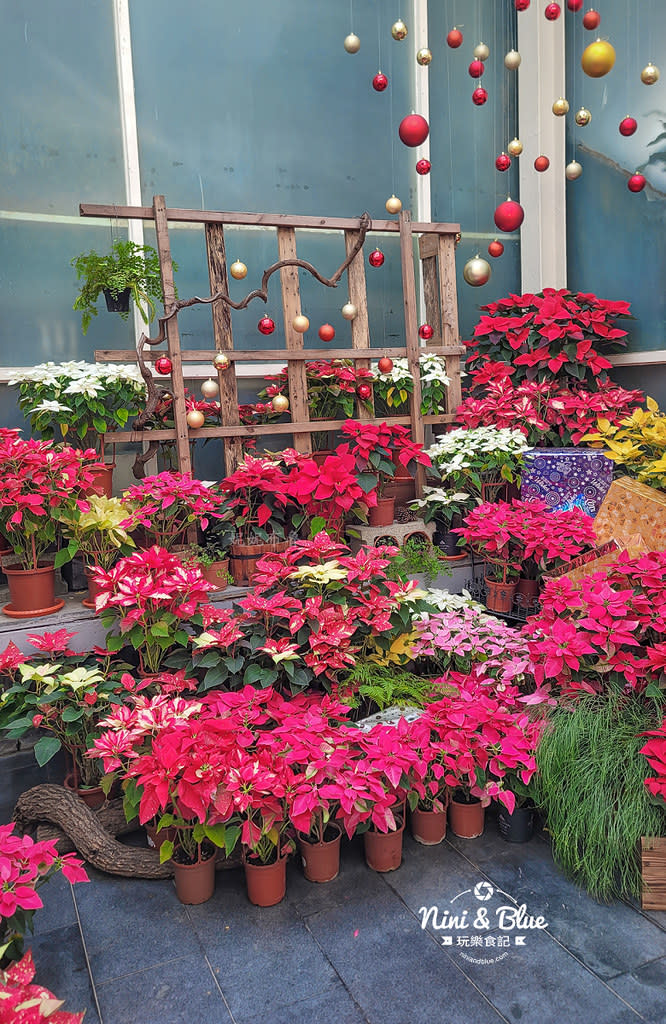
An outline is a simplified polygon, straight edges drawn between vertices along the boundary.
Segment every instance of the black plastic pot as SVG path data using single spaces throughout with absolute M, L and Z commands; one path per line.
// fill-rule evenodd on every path
M 500 835 L 505 841 L 515 843 L 523 843 L 528 841 L 532 838 L 534 831 L 534 808 L 527 805 L 515 808 L 511 815 L 501 802 L 498 806 L 498 827 Z
M 115 296 L 109 289 L 104 289 L 104 294 L 108 312 L 128 312 L 130 300 L 130 289 L 126 288 Z
M 459 535 L 449 532 L 438 532 L 433 536 L 434 543 L 442 553 L 448 557 L 452 557 L 461 554 L 461 548 L 458 547 Z

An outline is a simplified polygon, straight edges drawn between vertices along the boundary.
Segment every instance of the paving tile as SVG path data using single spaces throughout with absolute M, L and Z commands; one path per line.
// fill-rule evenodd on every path
M 342 984 L 338 981 L 321 993 L 311 998 L 296 1001 L 285 1007 L 259 1014 L 235 1014 L 235 1024 L 330 1024 L 366 1024 L 367 1018 L 356 1005 Z
M 99 984 L 135 971 L 160 964 L 190 954 L 200 952 L 201 948 L 184 906 L 178 902 L 172 881 L 121 879 L 90 871 L 91 883 L 76 887 L 75 894 L 81 920 L 81 925 L 95 983 Z
M 312 883 L 304 877 L 298 856 L 290 858 L 288 869 L 287 899 L 298 911 L 304 917 L 330 907 L 338 906 L 384 892 L 385 888 L 384 877 L 368 868 L 365 862 L 361 837 L 357 837 L 351 842 L 343 841 L 341 851 L 341 863 L 339 877 L 328 883 Z
M 308 926 L 334 966 L 344 984 L 371 1024 L 430 1024 L 434 1021 L 450 1024 L 495 1024 L 501 1019 L 491 1005 L 464 978 L 456 964 L 420 927 L 412 914 L 395 895 L 387 893 L 349 905 L 323 911 L 308 918 Z
M 231 1024 L 232 1020 L 202 954 L 191 955 L 128 975 L 122 979 L 122 984 L 110 981 L 98 986 L 98 996 L 104 1024 L 184 1024 L 189 1021 L 204 1024 Z
M 666 1015 L 666 958 L 662 958 L 646 964 L 628 974 L 624 974 L 615 978 L 609 983 L 611 988 L 615 991 L 640 1013 L 649 1024 L 662 1024 Z
M 35 912 L 34 921 L 34 931 L 36 935 L 41 935 L 64 926 L 77 924 L 76 912 L 70 883 L 60 874 L 56 874 L 44 885 L 40 888 L 39 894 L 44 906 Z M 88 883 L 77 883 L 79 889 Z
M 99 1024 L 99 1020 L 78 926 L 70 925 L 26 940 L 26 949 L 32 949 L 36 969 L 35 982 L 44 986 L 54 993 L 57 998 L 65 1000 L 64 1010 L 76 1013 L 86 1009 L 85 1020 L 86 1024 Z M 114 1024 L 111 1020 L 105 1024 Z

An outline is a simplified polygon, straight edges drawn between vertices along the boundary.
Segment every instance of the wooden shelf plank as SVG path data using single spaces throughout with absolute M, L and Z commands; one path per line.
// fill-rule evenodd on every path
M 225 352 L 231 362 L 283 362 L 300 360 L 305 361 L 313 361 L 325 359 L 349 359 L 354 360 L 377 359 L 385 355 L 392 358 L 406 357 L 407 347 L 392 346 L 387 348 L 374 348 L 345 349 L 341 348 L 292 350 L 288 355 L 286 349 L 238 350 Z M 114 350 L 104 349 L 94 351 L 95 360 L 99 362 L 133 362 L 137 358 L 134 350 Z M 200 350 L 181 350 L 182 362 L 203 363 L 212 363 L 213 354 L 210 349 Z M 450 345 L 446 346 L 427 346 L 427 353 L 432 354 L 458 356 L 465 355 L 466 349 L 461 345 Z M 154 361 L 164 354 L 163 350 L 155 348 L 144 352 L 146 362 Z M 425 348 L 420 349 L 425 352 Z

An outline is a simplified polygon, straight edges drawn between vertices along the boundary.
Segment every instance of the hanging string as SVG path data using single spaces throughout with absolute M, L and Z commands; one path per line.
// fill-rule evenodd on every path
M 381 54 L 381 17 L 380 6 L 378 3 L 377 10 L 377 34 L 378 56 L 378 70 L 381 71 L 382 69 Z M 389 83 L 390 88 L 391 83 Z
M 392 193 L 396 195 L 395 176 L 395 155 L 394 122 L 393 95 L 393 48 L 389 47 L 389 101 L 390 123 L 391 153 L 391 173 Z
M 447 108 L 448 112 L 448 129 L 449 143 L 448 147 L 449 155 L 449 186 L 451 217 L 452 221 L 456 221 L 455 212 L 454 171 L 453 162 L 453 133 L 452 128 L 451 105 L 449 104 Z M 449 53 L 446 53 L 446 60 L 447 90 L 447 96 L 451 97 L 450 67 L 451 62 Z M 454 18 L 455 16 L 455 2 L 454 4 Z M 447 9 L 449 4 L 447 0 Z
M 354 34 L 354 28 L 353 7 L 353 0 L 350 0 L 350 32 Z

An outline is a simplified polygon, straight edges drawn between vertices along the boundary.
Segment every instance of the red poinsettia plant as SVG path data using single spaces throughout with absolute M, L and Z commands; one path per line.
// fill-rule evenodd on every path
M 303 513 L 292 515 L 292 525 L 298 529 L 304 522 L 309 521 L 311 534 L 324 530 L 337 539 L 341 539 L 346 519 L 353 513 L 355 518 L 366 521 L 368 509 L 375 506 L 377 501 L 374 478 L 370 481 L 364 479 L 364 487 L 356 467 L 356 460 L 348 445 L 339 445 L 334 452 L 318 462 L 289 448 L 282 453 L 282 458 L 286 466 L 290 467 L 288 489 L 296 504 L 301 507 Z
M 248 455 L 234 472 L 223 479 L 218 486 L 224 500 L 224 508 L 240 539 L 244 541 L 256 539 L 264 541 L 271 537 L 284 538 L 290 529 L 291 517 L 298 509 L 290 488 L 290 477 L 280 459 Z
M 132 510 L 122 526 L 129 532 L 142 526 L 149 545 L 154 544 L 168 550 L 184 542 L 189 527 L 195 524 L 205 531 L 210 518 L 222 518 L 223 498 L 213 489 L 186 473 L 164 471 L 145 478 L 125 491 L 123 497 Z
M 384 423 L 378 424 L 365 423 L 349 420 L 343 424 L 341 431 L 344 438 L 348 440 L 350 453 L 355 459 L 361 485 L 369 484 L 374 479 L 378 494 L 381 495 L 386 483 L 395 476 L 397 466 L 403 466 L 413 473 L 418 465 L 427 467 L 431 466 L 431 459 L 421 446 L 413 442 L 408 429 L 400 425 Z
M 474 340 L 465 343 L 469 349 L 468 363 L 476 369 L 487 360 L 502 361 L 516 367 L 516 379 L 547 380 L 560 376 L 580 381 L 596 379 L 612 366 L 605 355 L 626 346 L 627 332 L 615 325 L 615 319 L 631 317 L 629 302 L 604 300 L 591 293 L 572 293 L 565 289 L 546 288 L 538 294 L 512 295 L 481 307 L 484 312 L 474 330 Z

